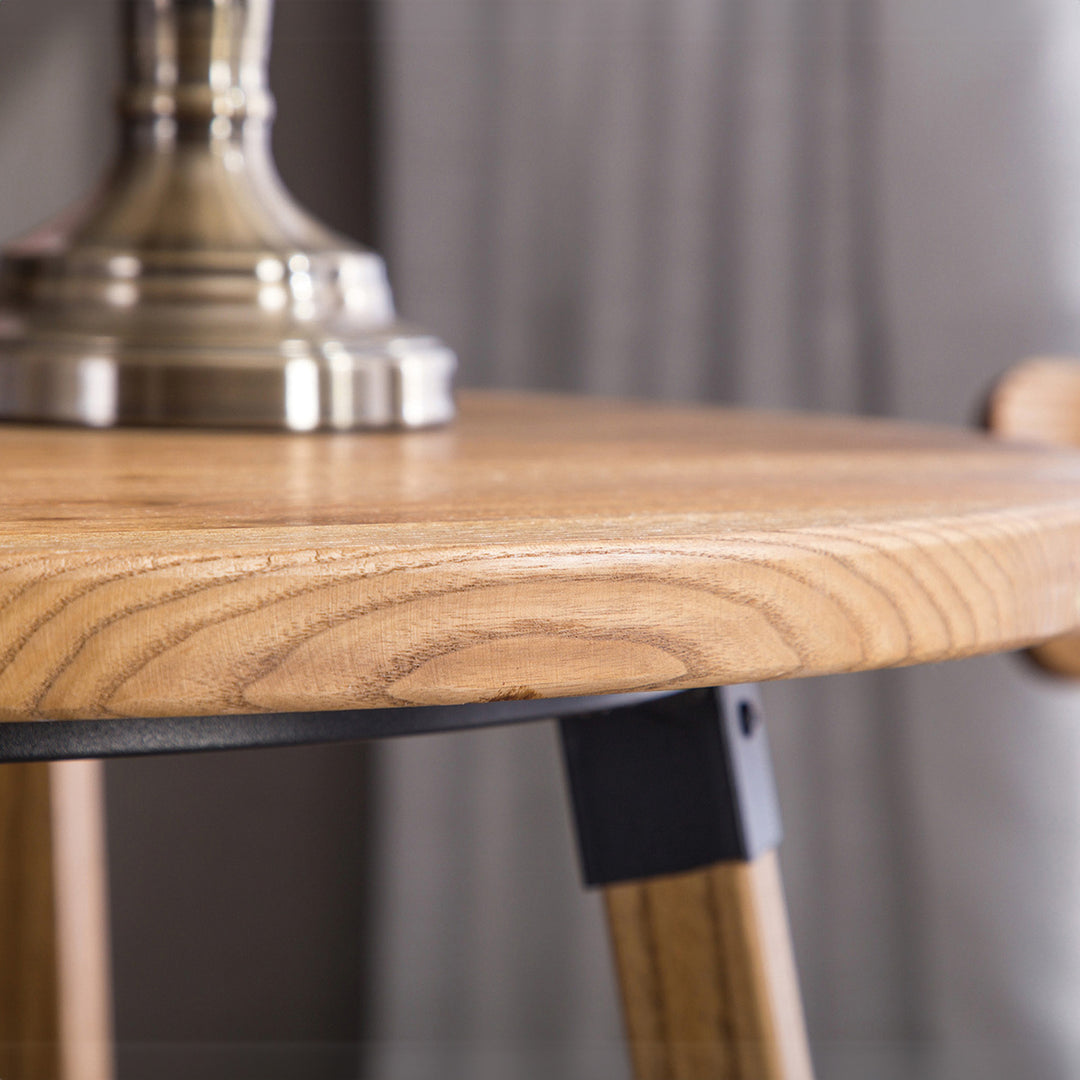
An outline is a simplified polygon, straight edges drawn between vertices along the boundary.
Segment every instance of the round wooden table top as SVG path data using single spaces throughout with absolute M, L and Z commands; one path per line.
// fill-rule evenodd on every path
M 975 434 L 881 421 L 608 402 L 585 398 L 468 393 L 453 427 L 423 433 L 347 435 L 0 427 L 0 719 L 186 716 L 456 703 L 724 684 L 907 664 L 1017 647 L 1080 626 L 1080 455 L 993 442 Z

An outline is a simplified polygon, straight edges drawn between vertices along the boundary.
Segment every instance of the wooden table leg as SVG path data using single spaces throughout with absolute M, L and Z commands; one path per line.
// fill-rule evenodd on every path
M 681 695 L 656 703 L 562 720 L 562 735 L 586 882 L 604 887 L 609 926 L 616 957 L 631 1055 L 637 1080 L 812 1080 L 812 1070 L 776 851 L 781 832 L 766 738 L 754 687 L 737 687 Z
M 112 1074 L 108 963 L 102 767 L 98 761 L 0 766 L 0 1076 L 5 1080 L 107 1080 Z
M 777 858 L 772 851 L 752 862 L 719 864 L 702 871 L 607 887 L 605 896 L 635 1074 L 641 1080 L 810 1080 L 812 1074 Z

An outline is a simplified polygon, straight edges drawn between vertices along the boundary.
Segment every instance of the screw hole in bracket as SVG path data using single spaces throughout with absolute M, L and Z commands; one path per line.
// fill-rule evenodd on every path
M 754 703 L 744 699 L 738 704 L 738 719 L 741 732 L 747 738 L 753 737 L 759 725 L 759 715 Z

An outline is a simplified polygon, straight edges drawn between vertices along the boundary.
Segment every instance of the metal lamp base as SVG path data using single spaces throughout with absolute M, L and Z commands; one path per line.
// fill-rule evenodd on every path
M 453 417 L 452 382 L 457 360 L 439 340 L 397 321 L 382 259 L 327 229 L 297 207 L 280 183 L 268 148 L 273 102 L 265 84 L 272 0 L 123 0 L 127 72 L 121 99 L 121 152 L 104 186 L 88 203 L 6 250 L 0 266 L 0 417 L 102 426 L 121 424 L 248 426 L 297 430 L 418 427 L 446 422 Z

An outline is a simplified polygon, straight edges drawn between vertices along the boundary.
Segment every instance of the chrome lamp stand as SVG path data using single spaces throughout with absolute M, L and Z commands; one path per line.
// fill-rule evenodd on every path
M 285 191 L 271 158 L 269 135 L 275 106 L 266 84 L 273 0 L 122 0 L 125 76 L 119 100 L 120 142 L 118 157 L 100 190 L 75 209 L 7 248 L 0 264 L 0 418 L 108 426 L 123 424 L 265 427 L 298 431 L 423 427 L 452 419 L 455 357 L 438 339 L 398 321 L 382 259 L 314 221 Z

